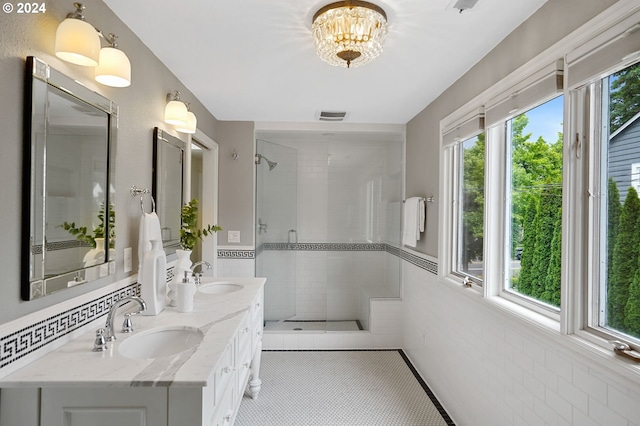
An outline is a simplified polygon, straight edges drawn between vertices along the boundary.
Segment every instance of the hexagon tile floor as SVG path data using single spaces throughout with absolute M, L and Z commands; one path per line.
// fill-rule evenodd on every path
M 257 400 L 244 396 L 235 422 L 236 426 L 422 426 L 453 426 L 453 422 L 401 350 L 338 350 L 334 351 L 263 351 L 261 370 L 262 388 Z

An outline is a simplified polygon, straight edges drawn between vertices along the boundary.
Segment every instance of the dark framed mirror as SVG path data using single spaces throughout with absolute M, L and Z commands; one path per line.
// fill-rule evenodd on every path
M 181 211 L 183 200 L 184 158 L 186 147 L 186 143 L 155 126 L 153 134 L 153 174 L 152 195 L 156 202 L 156 210 L 160 223 L 164 250 L 167 255 L 174 253 L 180 246 Z
M 22 272 L 21 295 L 24 300 L 34 299 L 111 275 L 115 272 L 115 191 L 114 184 L 115 144 L 118 108 L 114 103 L 54 69 L 38 58 L 27 56 L 26 65 L 24 109 L 24 141 L 23 174 Z

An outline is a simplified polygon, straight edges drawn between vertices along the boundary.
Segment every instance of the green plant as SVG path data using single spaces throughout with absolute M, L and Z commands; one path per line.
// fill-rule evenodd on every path
M 194 199 L 182 206 L 181 215 L 180 244 L 183 250 L 192 250 L 198 239 L 202 240 L 206 236 L 210 235 L 223 229 L 217 225 L 207 225 L 200 229 L 197 228 L 198 211 L 198 199 Z
M 105 218 L 104 203 L 101 203 L 98 215 L 99 224 L 94 229 L 92 233 L 88 233 L 87 227 L 85 226 L 76 227 L 75 222 L 66 222 L 57 226 L 69 232 L 71 235 L 75 236 L 78 241 L 88 244 L 95 248 L 96 246 L 95 238 L 105 238 Z M 112 248 L 115 246 L 115 210 L 112 205 L 110 205 L 108 222 L 109 236 L 109 247 Z

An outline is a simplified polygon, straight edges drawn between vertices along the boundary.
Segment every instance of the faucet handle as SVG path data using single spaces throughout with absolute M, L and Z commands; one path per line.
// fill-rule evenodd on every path
M 126 333 L 130 333 L 134 331 L 132 322 L 131 317 L 133 315 L 138 313 L 140 312 L 136 312 L 134 313 L 127 313 L 126 312 L 121 332 Z
M 108 349 L 105 337 L 105 331 L 102 327 L 96 331 L 96 338 L 94 342 L 93 352 L 100 352 L 105 351 Z

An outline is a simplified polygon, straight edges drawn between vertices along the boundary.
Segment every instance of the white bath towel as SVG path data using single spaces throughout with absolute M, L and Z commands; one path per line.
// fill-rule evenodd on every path
M 426 214 L 425 209 L 424 199 L 420 197 L 410 197 L 405 201 L 404 208 L 403 227 L 402 244 L 416 248 L 417 242 L 420 238 L 420 233 L 424 231 L 425 218 Z
M 144 213 L 141 217 L 139 231 L 138 254 L 139 263 L 138 272 L 138 282 L 142 282 L 142 270 L 143 272 L 142 263 L 146 253 L 151 250 L 151 240 L 158 240 L 162 241 L 161 229 L 159 219 L 156 213 L 152 212 L 153 213 Z

